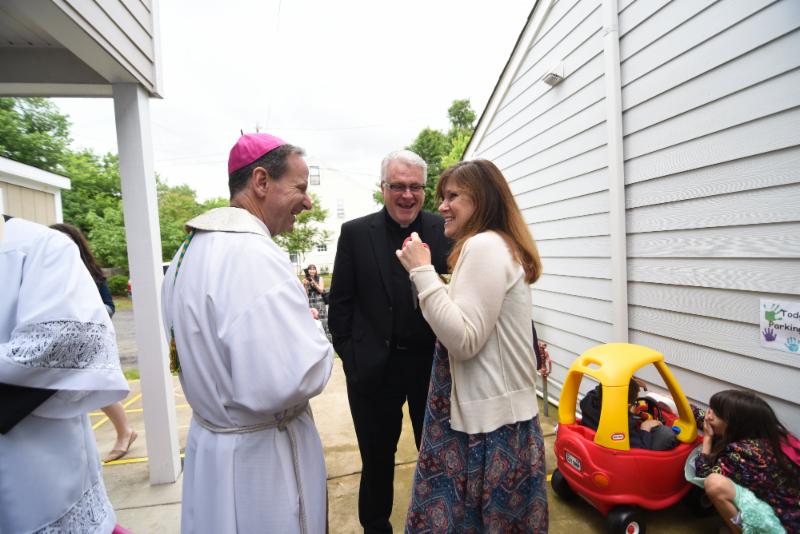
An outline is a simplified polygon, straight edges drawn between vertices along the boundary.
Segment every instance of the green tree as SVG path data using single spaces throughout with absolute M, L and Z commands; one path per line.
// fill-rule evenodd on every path
M 92 227 L 88 217 L 91 212 L 102 218 L 107 208 L 121 210 L 121 187 L 118 160 L 117 156 L 109 153 L 101 157 L 88 150 L 67 153 L 64 159 L 64 174 L 71 180 L 71 189 L 62 192 L 63 212 L 65 221 L 78 227 L 87 235 L 91 234 Z
M 119 267 L 127 272 L 128 266 L 127 246 L 121 205 L 114 207 L 108 207 L 104 209 L 102 216 L 91 211 L 87 216 L 87 223 L 91 228 L 87 235 L 91 247 L 96 258 L 103 267 Z
M 467 98 L 460 100 L 455 100 L 448 110 L 448 116 L 452 126 L 450 137 L 462 133 L 466 131 L 471 132 L 476 118 L 476 113 L 472 110 L 470 102 Z
M 209 209 L 228 205 L 228 200 L 223 198 L 216 198 L 202 203 L 198 202 L 195 191 L 188 185 L 169 186 L 157 176 L 157 185 L 160 231 L 163 261 L 170 261 L 186 236 L 185 226 L 186 222 Z
M 301 264 L 304 260 L 304 256 L 315 246 L 323 244 L 330 238 L 330 232 L 319 227 L 326 219 L 329 211 L 322 207 L 317 196 L 311 192 L 312 208 L 297 215 L 292 232 L 279 235 L 273 238 L 277 244 L 289 253 L 297 254 Z
M 452 138 L 450 152 L 442 158 L 442 171 L 460 161 L 471 138 L 471 132 L 462 132 L 464 131 L 458 133 Z M 438 177 L 436 181 L 438 182 Z
M 71 141 L 69 134 L 70 123 L 67 116 L 60 113 L 56 105 L 43 98 L 0 98 L 0 156 L 45 170 L 58 173 L 62 172 L 62 162 Z

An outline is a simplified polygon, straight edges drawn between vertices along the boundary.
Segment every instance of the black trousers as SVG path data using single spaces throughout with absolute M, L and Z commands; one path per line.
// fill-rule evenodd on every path
M 418 451 L 420 446 L 432 361 L 433 346 L 429 351 L 393 350 L 382 386 L 367 394 L 348 383 L 347 387 L 349 403 L 357 437 L 362 463 L 362 469 L 359 492 L 359 519 L 365 533 L 392 533 L 392 528 L 389 520 L 392 512 L 395 456 L 402 427 L 402 406 L 407 401 Z

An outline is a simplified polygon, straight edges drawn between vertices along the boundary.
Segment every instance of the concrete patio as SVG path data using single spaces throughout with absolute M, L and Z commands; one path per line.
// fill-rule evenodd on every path
M 124 459 L 104 465 L 104 478 L 120 524 L 137 534 L 167 534 L 180 532 L 181 478 L 174 484 L 150 486 L 147 468 L 147 451 L 138 381 L 131 381 L 131 395 L 125 402 L 130 421 L 140 435 Z M 330 532 L 334 534 L 359 532 L 357 513 L 357 495 L 361 465 L 346 396 L 344 374 L 337 358 L 331 380 L 324 393 L 311 402 L 325 450 L 328 479 Z M 597 533 L 605 532 L 605 524 L 600 515 L 584 502 L 562 503 L 548 487 L 550 514 L 550 532 L 554 534 Z M 395 500 L 392 522 L 396 532 L 402 532 L 406 510 L 409 502 L 416 455 L 410 423 L 406 416 L 401 441 L 398 447 L 395 486 Z M 685 507 L 677 506 L 670 509 L 648 514 L 648 531 L 652 534 L 697 534 L 718 531 L 717 518 L 695 519 Z M 114 440 L 114 428 L 99 411 L 91 415 L 101 456 L 110 449 Z M 185 444 L 191 412 L 182 393 L 178 379 L 173 379 L 180 443 Z M 550 474 L 555 464 L 552 448 L 554 438 L 553 421 L 543 418 L 543 427 L 547 449 L 547 467 Z M 555 416 L 556 409 L 551 406 L 550 415 Z

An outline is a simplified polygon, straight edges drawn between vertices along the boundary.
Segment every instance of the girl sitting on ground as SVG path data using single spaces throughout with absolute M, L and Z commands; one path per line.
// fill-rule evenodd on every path
M 725 390 L 712 395 L 705 418 L 702 449 L 695 461 L 696 476 L 705 477 L 704 486 L 707 495 L 731 532 L 779 532 L 800 533 L 800 441 L 788 432 L 778 420 L 770 406 L 761 398 L 750 392 L 735 390 Z

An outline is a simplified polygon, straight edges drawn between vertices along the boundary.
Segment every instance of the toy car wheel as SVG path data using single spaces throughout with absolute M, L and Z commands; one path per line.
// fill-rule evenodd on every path
M 607 519 L 610 534 L 645 534 L 646 530 L 644 515 L 640 509 L 632 506 L 620 506 L 611 510 Z
M 576 494 L 569 485 L 562 473 L 557 469 L 555 469 L 552 474 L 551 481 L 551 485 L 555 493 L 564 501 L 569 501 L 575 498 Z

